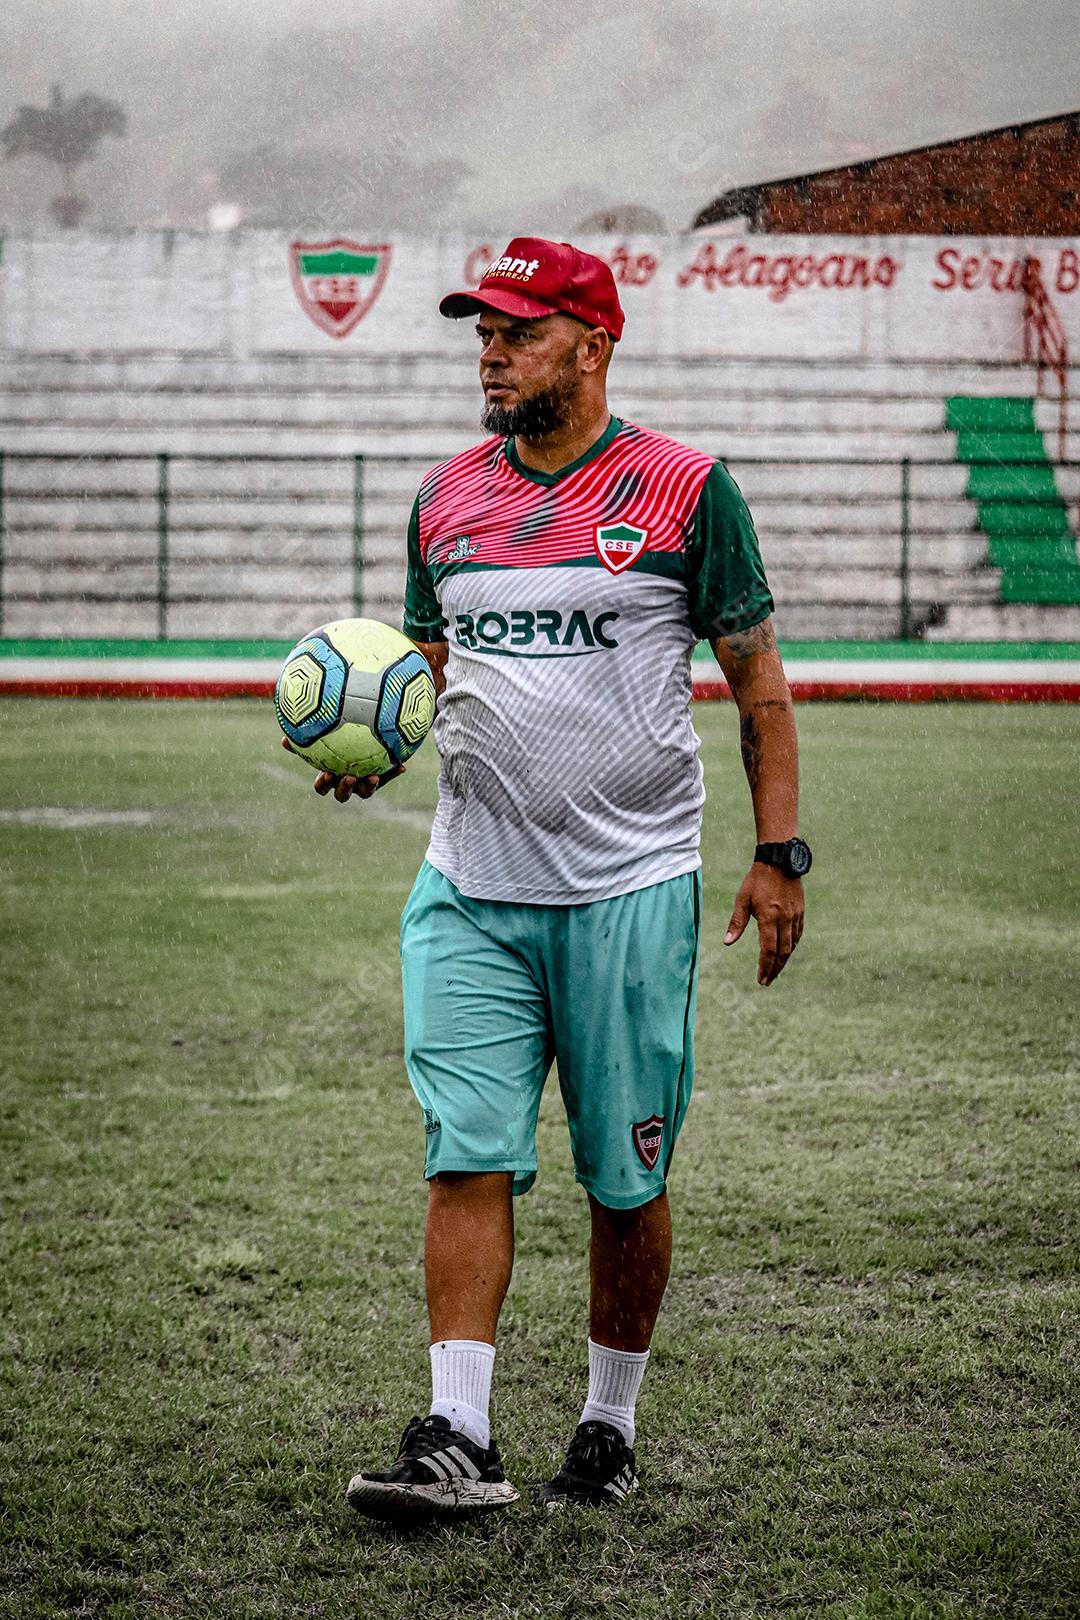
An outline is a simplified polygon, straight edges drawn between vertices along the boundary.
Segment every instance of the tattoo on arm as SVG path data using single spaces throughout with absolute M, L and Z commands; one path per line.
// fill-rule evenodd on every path
M 750 788 L 752 793 L 756 789 L 760 775 L 760 740 L 758 731 L 752 713 L 742 715 L 740 723 L 740 739 L 743 764 Z
M 762 698 L 753 702 L 740 718 L 740 738 L 742 757 L 745 771 L 752 793 L 756 790 L 761 774 L 761 735 L 756 715 L 761 711 L 777 711 L 791 713 L 791 706 L 788 701 L 778 698 Z
M 721 638 L 720 643 L 735 661 L 741 662 L 777 646 L 771 616 L 746 630 Z

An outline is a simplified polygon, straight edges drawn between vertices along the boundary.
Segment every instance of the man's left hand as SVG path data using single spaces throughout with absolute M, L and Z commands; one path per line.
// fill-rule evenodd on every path
M 758 922 L 760 948 L 757 978 L 760 985 L 767 986 L 773 982 L 788 961 L 802 934 L 804 919 L 804 898 L 801 880 L 789 877 L 777 868 L 761 862 L 754 862 L 739 890 L 724 941 L 725 945 L 732 945 L 741 937 L 752 914 Z

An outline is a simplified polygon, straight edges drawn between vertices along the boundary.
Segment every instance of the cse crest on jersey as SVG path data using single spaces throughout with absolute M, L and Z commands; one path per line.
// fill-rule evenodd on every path
M 613 573 L 619 573 L 630 567 L 640 554 L 645 546 L 648 537 L 646 529 L 624 522 L 598 526 L 595 532 L 595 547 L 602 564 Z

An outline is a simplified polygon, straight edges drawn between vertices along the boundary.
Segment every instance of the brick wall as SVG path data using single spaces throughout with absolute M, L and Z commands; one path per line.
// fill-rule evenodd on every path
M 1080 112 L 789 180 L 742 188 L 719 199 L 704 210 L 694 224 L 705 225 L 746 213 L 754 230 L 792 234 L 932 234 L 1074 236 L 1080 234 Z

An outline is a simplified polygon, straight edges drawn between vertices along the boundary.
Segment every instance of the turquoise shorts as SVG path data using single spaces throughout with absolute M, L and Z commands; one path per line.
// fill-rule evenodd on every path
M 692 872 L 625 895 L 581 905 L 535 905 L 469 899 L 425 860 L 405 906 L 401 926 L 406 1066 L 425 1121 L 427 1178 L 446 1172 L 512 1171 L 515 1195 L 529 1191 L 537 1172 L 535 1132 L 542 1091 L 553 1060 L 557 1064 L 578 1181 L 605 1207 L 632 1209 L 661 1194 L 691 1093 L 700 923 L 700 872 Z

